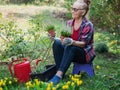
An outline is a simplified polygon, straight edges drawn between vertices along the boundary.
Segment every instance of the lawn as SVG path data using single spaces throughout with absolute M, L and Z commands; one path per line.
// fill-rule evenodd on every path
M 15 19 L 15 21 L 22 32 L 24 32 L 24 36 L 23 36 L 26 42 L 27 47 L 24 47 L 24 45 L 20 46 L 24 49 L 22 49 L 25 53 L 23 54 L 27 57 L 29 57 L 30 61 L 37 58 L 42 57 L 43 61 L 40 63 L 39 68 L 44 67 L 45 65 L 54 63 L 51 48 L 50 50 L 50 51 L 47 55 L 44 50 L 46 50 L 45 48 L 49 46 L 50 45 L 50 49 L 52 45 L 48 44 L 50 42 L 47 37 L 47 32 L 46 34 L 44 25 L 49 23 L 45 23 L 43 22 L 48 22 L 54 24 L 56 28 L 57 36 L 59 36 L 61 28 L 65 28 L 65 21 L 61 18 L 55 18 L 55 16 L 50 12 L 46 11 L 43 13 L 38 14 L 38 10 L 39 11 L 42 9 L 40 7 L 29 6 L 1 6 L 3 9 L 4 10 L 0 9 L 0 13 L 1 12 L 5 10 L 7 11 L 3 14 L 7 13 L 9 15 L 7 12 L 8 10 L 8 8 L 12 8 L 10 12 L 16 13 L 15 11 L 19 11 L 20 9 L 20 12 L 16 12 L 18 13 L 13 15 L 10 15 L 10 19 Z M 75 90 L 120 90 L 120 79 L 119 81 L 120 75 L 120 67 L 119 69 L 120 63 L 120 51 L 118 50 L 114 50 L 114 44 L 112 44 L 113 46 L 111 47 L 111 42 L 114 42 L 109 38 L 113 35 L 108 34 L 110 33 L 100 32 L 96 30 L 95 31 L 95 47 L 99 42 L 103 42 L 103 38 L 105 44 L 106 42 L 109 47 L 109 52 L 103 53 L 97 53 L 96 51 L 96 56 L 93 63 L 95 71 L 95 76 L 92 78 L 88 78 L 85 73 L 82 73 L 80 78 L 79 79 L 83 82 Z M 11 84 L 8 80 L 7 84 L 8 82 L 7 87 L 9 88 L 4 87 L 5 90 L 27 90 L 27 87 L 25 83 L 23 84 L 18 83 L 16 82 Z M 3 79 L 8 78 L 11 76 L 9 72 L 8 65 L 6 64 L 1 64 L 0 67 L 0 81 L 2 82 Z M 10 51 L 11 49 L 15 52 L 9 52 L 6 56 L 5 54 L 6 58 L 0 61 L 8 61 L 8 57 L 11 53 L 15 54 L 17 53 L 14 53 L 18 51 L 17 49 L 14 50 L 13 47 L 7 50 Z M 62 81 L 60 83 L 61 87 L 67 84 L 66 83 L 66 82 L 71 80 L 72 79 L 67 77 Z M 14 45 L 14 47 L 21 45 L 23 41 L 19 41 L 21 42 L 18 44 L 11 42 L 8 43 L 8 45 Z M 72 72 L 72 68 L 73 64 L 72 64 L 66 74 L 66 76 L 69 76 Z M 5 48 L 6 44 L 6 43 L 5 41 L 4 43 L 0 44 L 1 48 L 2 46 L 1 51 Z M 19 17 L 21 11 L 21 10 L 24 12 L 21 14 L 26 16 L 24 17 Z M 30 12 L 30 7 L 33 9 L 33 7 L 34 7 L 33 13 L 31 15 Z M 15 34 L 12 34 L 14 39 L 15 39 L 16 39 Z M 46 83 L 45 85 L 43 81 L 43 86 L 46 87 Z M 2 45 L 2 44 L 5 44 L 4 48 Z M 55 7 L 53 10 L 54 11 L 55 10 L 56 11 Z M 22 23 L 21 25 L 21 20 L 23 20 Z M 2 18 L 5 20 L 6 20 L 6 18 Z M 11 27 L 9 28 L 13 27 L 10 23 Z M 26 15 L 26 11 L 28 15 Z M 20 34 L 17 32 L 16 32 L 16 33 Z M 45 40 L 45 42 L 42 41 Z M 0 90 L 2 90 L 1 87 Z M 73 89 L 70 90 L 74 90 L 74 88 Z M 16 42 L 15 40 L 13 41 Z M 57 89 L 60 90 L 62 89 Z M 6 17 L 7 15 L 6 16 L 3 17 Z M 1 86 L 1 82 L 0 84 Z
M 116 59 L 113 57 L 110 58 L 105 56 L 106 55 L 100 55 L 98 53 L 94 61 L 95 76 L 93 78 L 89 78 L 85 75 L 87 74 L 82 74 L 81 80 L 83 81 L 82 85 L 78 87 L 80 87 L 80 90 L 119 90 L 120 88 L 119 89 L 120 85 L 120 79 L 119 81 L 120 75 L 120 67 L 119 69 L 120 63 L 120 58 L 116 58 Z M 8 67 L 7 65 L 0 65 L 0 69 L 1 67 L 0 72 L 1 72 L 0 75 L 0 79 L 6 78 L 11 76 L 9 72 Z M 15 83 L 18 85 L 9 86 L 9 88 L 14 87 L 14 89 L 12 90 L 17 90 L 21 89 L 23 90 L 27 90 L 25 84 L 23 84 Z M 72 64 L 71 66 L 67 72 L 66 75 L 69 76 L 71 74 L 72 70 Z M 61 82 L 61 83 L 65 82 L 64 83 L 70 80 L 71 79 L 67 78 L 62 81 Z

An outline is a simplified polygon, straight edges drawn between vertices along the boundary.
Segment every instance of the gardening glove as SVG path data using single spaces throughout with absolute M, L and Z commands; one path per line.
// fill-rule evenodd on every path
M 73 44 L 73 39 L 71 38 L 64 38 L 62 44 L 63 45 L 69 46 Z

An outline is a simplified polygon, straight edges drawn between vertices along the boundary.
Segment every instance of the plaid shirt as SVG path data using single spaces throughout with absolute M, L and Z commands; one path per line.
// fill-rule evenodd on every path
M 95 55 L 94 49 L 93 46 L 94 40 L 93 42 L 94 31 L 93 24 L 85 18 L 82 20 L 82 23 L 80 27 L 78 38 L 79 41 L 82 41 L 86 43 L 86 47 L 85 45 L 84 49 L 86 53 L 86 60 L 88 63 L 94 59 Z M 72 28 L 74 21 L 75 20 L 69 20 L 67 23 L 67 25 L 71 26 Z

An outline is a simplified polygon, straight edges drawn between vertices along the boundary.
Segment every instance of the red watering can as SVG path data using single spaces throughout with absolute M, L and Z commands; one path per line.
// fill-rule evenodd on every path
M 28 81 L 30 78 L 31 69 L 30 66 L 30 62 L 26 60 L 28 59 L 26 58 L 21 58 L 23 59 L 12 60 L 14 61 L 10 62 L 9 66 L 9 70 L 12 76 L 16 77 L 17 78 L 19 82 L 23 83 Z M 13 70 L 12 72 L 12 68 L 13 66 Z M 14 75 L 13 73 L 14 70 Z M 13 64 L 14 63 L 16 64 Z

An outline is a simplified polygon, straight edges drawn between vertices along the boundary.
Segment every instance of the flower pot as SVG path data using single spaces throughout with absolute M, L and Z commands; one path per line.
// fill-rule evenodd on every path
M 51 79 L 56 73 L 57 69 L 56 70 L 56 65 L 49 65 L 45 66 L 46 68 L 47 69 L 43 72 L 37 73 L 38 74 L 32 73 L 30 73 L 30 76 L 32 80 L 37 78 L 38 79 L 42 81 L 47 81 Z
M 66 37 L 61 35 L 60 38 L 61 42 L 63 42 L 63 39 Z

